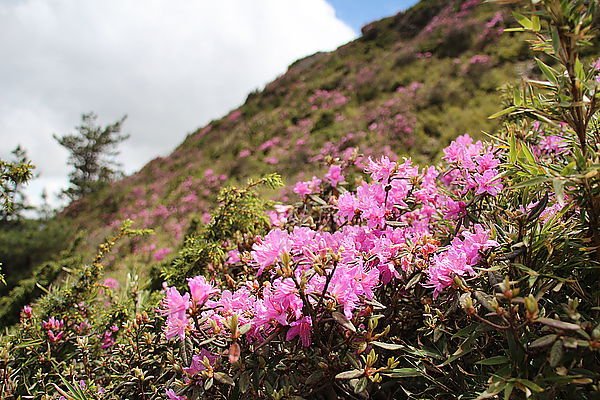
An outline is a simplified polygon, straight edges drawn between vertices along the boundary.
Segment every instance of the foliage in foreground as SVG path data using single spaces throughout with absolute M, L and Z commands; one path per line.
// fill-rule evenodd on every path
M 163 272 L 168 281 L 162 294 L 146 291 L 133 276 L 121 291 L 114 281 L 101 280 L 102 258 L 116 241 L 108 240 L 93 263 L 74 271 L 74 279 L 21 312 L 21 324 L 2 339 L 0 397 L 25 396 L 76 399 L 117 398 L 165 399 L 420 398 L 540 398 L 592 398 L 599 389 L 600 369 L 600 289 L 597 277 L 600 259 L 600 198 L 598 96 L 600 65 L 578 58 L 581 47 L 593 40 L 595 2 L 549 0 L 535 5 L 529 15 L 515 14 L 521 27 L 534 35 L 533 47 L 541 52 L 537 64 L 545 80 L 528 81 L 511 91 L 510 105 L 496 116 L 506 116 L 506 130 L 491 144 L 461 136 L 445 150 L 442 164 L 421 169 L 409 160 L 396 162 L 384 157 L 368 160 L 365 173 L 356 170 L 352 160 L 334 161 L 325 176 L 296 184 L 293 189 L 303 200 L 291 206 L 278 206 L 269 213 L 272 229 L 264 236 L 266 206 L 251 187 L 225 190 L 211 223 L 187 240 L 183 250 Z

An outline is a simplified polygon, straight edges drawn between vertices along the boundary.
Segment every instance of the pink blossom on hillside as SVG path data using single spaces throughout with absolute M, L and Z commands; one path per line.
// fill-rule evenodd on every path
M 227 253 L 226 265 L 227 264 L 229 265 L 238 263 L 241 261 L 240 254 L 239 250 L 235 249 L 231 250 Z
M 311 343 L 311 336 L 312 322 L 311 318 L 307 316 L 300 319 L 291 323 L 288 331 L 286 335 L 286 340 L 292 340 L 299 335 L 301 343 L 305 347 L 310 347 Z
M 349 192 L 345 192 L 339 196 L 337 203 L 338 211 L 338 216 L 346 220 L 352 220 L 356 214 L 358 210 L 358 205 L 359 205 L 358 201 L 354 195 Z
M 192 360 L 189 367 L 183 368 L 184 372 L 192 377 L 197 375 L 200 372 L 206 370 L 205 361 L 210 365 L 214 364 L 218 356 L 213 354 L 204 348 L 202 348 L 199 353 L 192 356 Z
M 235 122 L 241 118 L 242 114 L 241 110 L 234 110 L 236 111 L 232 111 L 227 117 L 228 121 L 233 122 Z
M 209 284 L 203 276 L 197 276 L 193 278 L 188 278 L 188 285 L 190 290 L 191 298 L 195 305 L 199 306 L 203 305 L 206 301 L 211 295 L 219 292 L 219 290 L 214 288 L 211 284 Z
M 283 253 L 288 253 L 292 245 L 292 243 L 288 233 L 279 229 L 274 229 L 262 239 L 253 245 L 252 256 L 254 261 L 259 268 L 257 274 L 260 275 L 265 268 L 269 267 L 275 263 Z
M 350 100 L 340 92 L 335 90 L 331 91 L 325 90 L 317 90 L 310 96 L 308 101 L 311 105 L 311 110 L 316 110 L 321 109 L 326 110 L 340 107 L 347 103 Z
M 24 306 L 21 312 L 22 318 L 27 319 L 28 319 L 32 318 L 33 314 L 33 311 L 31 306 L 29 305 L 25 305 L 27 306 Z
M 498 179 L 498 172 L 493 169 L 485 171 L 483 174 L 475 174 L 474 179 L 477 184 L 475 194 L 480 195 L 486 193 L 495 196 L 502 190 L 503 186 Z
M 251 155 L 251 150 L 247 149 L 244 149 L 240 151 L 238 155 L 238 158 L 245 158 Z
M 446 251 L 435 255 L 431 266 L 428 271 L 429 277 L 427 284 L 428 287 L 434 288 L 434 296 L 437 297 L 441 291 L 453 284 L 455 276 L 474 276 L 475 274 L 473 267 L 480 259 L 480 251 L 497 246 L 498 243 L 489 239 L 489 232 L 479 225 L 475 225 L 475 232 L 466 231 L 462 233 L 463 239 L 456 237 Z
M 382 156 L 379 160 L 375 161 L 370 157 L 368 159 L 368 165 L 365 171 L 371 174 L 372 179 L 378 182 L 388 182 L 390 177 L 395 170 L 397 165 L 396 163 L 392 161 L 386 156 Z
M 293 192 L 301 196 L 306 196 L 310 194 L 316 193 L 318 191 L 321 184 L 321 180 L 315 177 L 313 177 L 311 181 L 297 182 L 293 189 Z
M 103 281 L 102 285 L 110 289 L 114 290 L 118 288 L 119 287 L 119 283 L 116 279 L 112 278 L 107 278 Z
M 331 165 L 328 171 L 325 175 L 325 179 L 334 187 L 335 187 L 340 183 L 344 181 L 344 177 L 342 174 L 342 170 L 341 166 L 337 165 Z
M 267 214 L 269 216 L 270 222 L 273 227 L 282 227 L 287 221 L 288 215 L 292 208 L 291 206 L 281 205 L 274 205 L 274 210 L 268 211 Z
M 264 160 L 265 163 L 271 165 L 275 165 L 279 163 L 279 161 L 276 157 L 270 156 L 271 157 L 266 157 Z
M 161 248 L 155 251 L 153 255 L 153 259 L 158 262 L 162 261 L 166 256 L 172 252 L 172 249 L 167 247 L 165 248 Z
M 163 307 L 162 312 L 169 317 L 181 319 L 186 319 L 186 312 L 191 306 L 190 296 L 187 292 L 182 296 L 179 291 L 174 287 L 168 287 L 165 292 L 165 297 L 162 304 Z
M 165 333 L 165 337 L 169 340 L 174 339 L 172 338 L 178 337 L 182 340 L 185 338 L 186 332 L 190 326 L 188 318 L 182 319 L 174 317 L 169 317 L 166 322 Z
M 172 389 L 168 389 L 165 393 L 168 399 L 169 400 L 187 400 L 189 399 L 185 396 L 180 396 Z

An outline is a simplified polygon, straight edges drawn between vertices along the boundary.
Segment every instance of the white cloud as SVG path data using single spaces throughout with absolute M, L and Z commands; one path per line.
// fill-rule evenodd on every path
M 95 111 L 103 124 L 113 122 L 124 114 L 130 115 L 123 129 L 132 136 L 122 147 L 121 158 L 127 173 L 132 173 L 153 157 L 167 154 L 182 141 L 185 135 L 242 103 L 247 93 L 273 79 L 296 59 L 320 50 L 331 50 L 355 37 L 353 30 L 336 18 L 333 8 L 324 0 L 54 0 L 4 0 L 0 5 L 0 85 L 2 92 L 0 99 L 0 157 L 5 157 L 18 143 L 26 148 L 42 176 L 28 190 L 32 201 L 37 202 L 43 186 L 54 192 L 67 183 L 66 153 L 52 138 L 52 133 L 62 134 L 72 132 L 82 112 Z

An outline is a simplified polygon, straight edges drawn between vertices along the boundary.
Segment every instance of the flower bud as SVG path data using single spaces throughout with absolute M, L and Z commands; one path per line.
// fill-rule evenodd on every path
M 532 320 L 538 317 L 539 311 L 537 300 L 535 298 L 532 294 L 529 294 L 529 296 L 525 297 L 524 300 L 525 307 L 527 312 L 526 315 L 529 320 Z

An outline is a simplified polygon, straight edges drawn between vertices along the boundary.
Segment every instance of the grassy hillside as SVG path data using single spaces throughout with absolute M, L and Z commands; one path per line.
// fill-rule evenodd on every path
M 455 2 L 425 0 L 408 11 L 364 26 L 360 38 L 329 53 L 319 53 L 294 62 L 286 73 L 259 91 L 250 94 L 242 106 L 190 135 L 170 156 L 153 160 L 137 173 L 114 184 L 110 189 L 72 205 L 64 213 L 64 218 L 72 218 L 76 225 L 88 230 L 89 244 L 95 244 L 122 220 L 132 218 L 137 226 L 154 228 L 157 232 L 151 242 L 135 246 L 134 251 L 143 256 L 159 259 L 180 242 L 193 216 L 205 221 L 219 186 L 269 172 L 280 172 L 288 183 L 303 178 L 309 178 L 331 158 L 348 158 L 356 148 L 366 155 L 411 156 L 419 162 L 435 160 L 439 150 L 457 135 L 467 132 L 475 136 L 495 128 L 495 123 L 485 118 L 498 109 L 497 88 L 504 82 L 513 81 L 533 67 L 527 61 L 527 45 L 508 34 L 501 35 L 507 15 L 505 11 L 475 1 Z
M 150 268 L 175 254 L 190 226 L 207 222 L 219 188 L 270 172 L 279 172 L 287 183 L 309 178 L 326 168 L 327 162 L 333 159 L 355 160 L 358 166 L 369 156 L 388 155 L 391 159 L 409 155 L 418 162 L 435 161 L 439 151 L 458 135 L 468 133 L 477 137 L 483 131 L 493 131 L 497 123 L 486 118 L 498 110 L 498 87 L 534 69 L 525 43 L 502 30 L 510 19 L 508 10 L 484 4 L 477 0 L 460 1 L 424 0 L 409 10 L 365 26 L 360 38 L 330 53 L 318 53 L 294 62 L 284 74 L 259 91 L 251 93 L 241 107 L 191 134 L 167 157 L 154 159 L 137 173 L 113 184 L 109 188 L 70 205 L 58 218 L 84 234 L 79 250 L 67 254 L 90 257 L 94 248 L 126 219 L 132 219 L 136 227 L 153 229 L 156 233 L 148 238 L 133 240 L 120 250 L 118 264 L 110 264 L 114 276 L 123 278 L 126 271 L 134 270 L 145 274 Z M 268 195 L 285 199 L 294 195 L 289 189 Z

